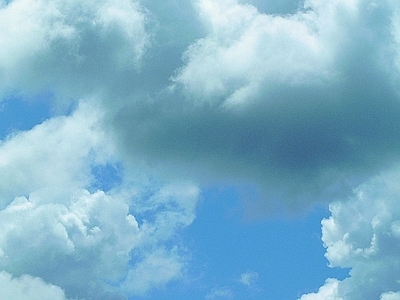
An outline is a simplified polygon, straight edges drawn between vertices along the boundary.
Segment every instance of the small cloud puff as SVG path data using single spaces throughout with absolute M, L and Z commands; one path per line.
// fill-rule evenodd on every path
M 227 287 L 223 287 L 221 288 L 216 288 L 212 289 L 212 291 L 206 295 L 205 299 L 220 299 L 218 298 L 232 299 L 234 295 L 233 291 L 229 288 Z
M 242 283 L 244 285 L 249 286 L 249 287 L 254 285 L 256 282 L 258 278 L 258 273 L 256 272 L 251 271 L 241 274 L 240 279 L 240 283 Z

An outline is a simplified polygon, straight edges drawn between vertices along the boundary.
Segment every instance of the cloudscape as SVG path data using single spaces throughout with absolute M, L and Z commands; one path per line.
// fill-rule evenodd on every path
M 278 1 L 240 0 L 51 0 L 0 0 L 0 299 L 220 299 L 381 300 L 400 299 L 400 3 L 393 0 L 286 0 Z

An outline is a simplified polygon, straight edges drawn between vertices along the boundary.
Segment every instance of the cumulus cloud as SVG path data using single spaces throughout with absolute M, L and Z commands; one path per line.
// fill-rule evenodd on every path
M 355 190 L 355 194 L 351 199 L 335 202 L 330 205 L 331 217 L 322 221 L 322 239 L 326 248 L 326 256 L 333 267 L 351 268 L 350 277 L 340 281 L 330 279 L 317 293 L 304 296 L 300 299 L 347 299 L 351 300 L 362 299 L 398 299 L 400 287 L 399 269 L 400 261 L 398 256 L 400 244 L 399 239 L 400 210 L 398 205 L 399 189 L 399 172 L 398 168 L 393 171 L 378 176 L 360 186 Z
M 118 146 L 133 165 L 142 164 L 165 174 L 165 178 L 190 178 L 204 184 L 215 180 L 255 184 L 266 201 L 257 206 L 257 210 L 301 210 L 318 201 L 329 201 L 347 195 L 360 183 L 388 166 L 399 157 L 398 99 L 399 33 L 399 7 L 396 1 L 389 0 L 379 3 L 372 1 L 308 1 L 297 3 L 298 10 L 289 9 L 295 2 L 285 2 L 287 14 L 268 14 L 268 9 L 257 9 L 260 3 L 231 0 L 166 1 L 160 6 L 154 1 L 121 1 L 99 0 L 82 3 L 75 1 L 16 0 L 3 5 L 0 12 L 3 20 L 0 34 L 5 42 L 1 50 L 3 93 L 15 89 L 27 93 L 44 88 L 52 90 L 59 99 L 74 99 L 93 94 L 102 105 L 108 125 L 118 139 Z
M 181 276 L 186 266 L 185 254 L 181 250 L 179 245 L 165 245 L 178 231 L 191 224 L 194 219 L 196 204 L 199 192 L 197 187 L 190 184 L 174 184 L 149 183 L 135 177 L 138 171 L 131 172 L 127 169 L 122 182 L 106 193 L 92 187 L 96 177 L 92 172 L 93 167 L 113 163 L 117 160 L 112 138 L 100 126 L 101 115 L 95 106 L 83 101 L 72 115 L 56 117 L 41 124 L 28 131 L 15 133 L 0 144 L 0 163 L 2 208 L 0 212 L 0 269 L 5 271 L 4 280 L 28 285 L 27 289 L 45 289 L 44 281 L 50 284 L 48 288 L 55 291 L 49 295 L 58 295 L 58 300 L 63 295 L 60 291 L 65 290 L 66 296 L 71 298 L 122 299 L 127 295 L 142 294 Z M 10 274 L 21 279 L 11 280 Z M 153 271 L 149 278 L 148 267 Z
M 110 90 L 121 79 L 122 73 L 127 72 L 126 76 L 135 74 L 140 67 L 141 60 L 150 42 L 150 35 L 146 28 L 147 13 L 138 2 L 129 0 L 119 1 L 96 0 L 83 2 L 79 1 L 16 0 L 4 5 L 0 8 L 0 35 L 1 45 L 0 49 L 1 87 L 3 93 L 9 89 L 20 89 L 29 93 L 40 91 L 44 89 L 56 90 L 64 98 L 72 97 L 79 98 L 88 93 L 99 92 L 106 83 Z
M 128 213 L 128 206 L 122 202 L 107 196 L 100 192 L 91 195 L 86 190 L 73 196 L 71 200 L 71 206 L 67 207 L 56 203 L 37 205 L 34 199 L 17 198 L 4 210 L 0 212 L 2 220 L 1 224 L 2 232 L 0 245 L 1 253 L 0 264 L 1 268 L 15 275 L 29 274 L 33 276 L 39 277 L 63 287 L 70 295 L 84 297 L 83 291 L 92 296 L 100 293 L 97 297 L 101 298 L 104 288 L 102 280 L 116 282 L 124 275 L 130 258 L 129 253 L 138 243 L 138 225 L 133 216 Z
M 382 294 L 380 300 L 396 300 L 400 299 L 400 292 L 395 293 L 393 292 L 390 292 Z
M 303 300 L 320 300 L 324 299 L 329 300 L 342 300 L 344 299 L 339 296 L 338 289 L 339 281 L 335 279 L 331 278 L 327 279 L 324 286 L 320 287 L 320 288 L 317 293 L 312 293 L 304 295 L 299 299 Z
M 31 300 L 65 300 L 67 299 L 62 289 L 56 286 L 45 283 L 42 279 L 33 277 L 28 275 L 25 275 L 18 278 L 13 278 L 9 273 L 2 271 L 0 274 L 0 295 L 1 299 L 14 300 L 22 299 Z
M 54 93 L 56 101 L 68 104 L 87 98 L 96 105 L 79 105 L 70 116 L 53 118 L 27 132 L 16 133 L 0 143 L 0 213 L 7 222 L 1 222 L 0 266 L 17 277 L 60 286 L 68 297 L 92 296 L 98 299 L 111 297 L 119 284 L 129 293 L 141 294 L 180 275 L 186 264 L 179 249 L 162 245 L 178 231 L 192 223 L 199 190 L 195 185 L 180 182 L 184 177 L 205 185 L 216 180 L 257 185 L 264 201 L 256 204 L 257 211 L 302 210 L 317 202 L 345 198 L 361 183 L 356 196 L 347 202 L 335 202 L 331 205 L 332 217 L 323 221 L 323 239 L 331 266 L 352 267 L 350 278 L 340 282 L 331 279 L 314 295 L 302 296 L 358 299 L 395 297 L 399 289 L 394 261 L 399 229 L 394 198 L 399 189 L 391 178 L 382 176 L 366 181 L 395 163 L 400 157 L 399 121 L 400 9 L 398 1 L 346 0 L 305 0 L 296 10 L 285 7 L 286 14 L 268 14 L 268 9 L 257 9 L 259 1 L 246 2 L 233 0 L 163 1 L 98 0 L 84 1 L 15 0 L 0 2 L 0 93 L 5 96 L 16 90 L 26 95 L 45 90 Z M 120 183 L 106 192 L 95 190 L 93 167 L 114 163 L 123 160 L 126 171 Z M 171 183 L 165 185 L 142 179 L 141 169 L 158 172 Z M 161 276 L 151 279 L 142 271 L 150 266 Z M 16 247 L 22 243 L 29 244 L 33 259 L 28 261 L 26 250 Z M 84 269 L 88 271 L 88 277 L 74 276 Z M 131 278 L 135 283 L 127 284 L 123 278 Z M 82 291 L 84 283 L 90 287 Z
M 29 131 L 16 133 L 0 142 L 0 204 L 3 208 L 14 196 L 26 196 L 33 191 L 41 191 L 43 200 L 50 202 L 55 201 L 67 201 L 68 196 L 63 195 L 64 190 L 67 194 L 74 188 L 88 186 L 91 182 L 89 165 L 99 164 L 112 160 L 114 150 L 112 144 L 111 139 L 105 136 L 104 132 L 99 128 L 101 113 L 93 106 L 82 104 L 71 117 L 60 117 L 46 121 Z M 90 157 L 90 152 L 94 152 L 97 154 Z M 48 197 L 44 195 L 48 190 Z
M 267 202 L 265 208 L 278 211 L 283 208 L 299 210 L 319 201 L 328 201 L 348 195 L 358 184 L 387 167 L 399 157 L 397 118 L 399 112 L 397 80 L 398 42 L 398 4 L 394 0 L 379 4 L 369 1 L 306 1 L 302 9 L 290 15 L 269 15 L 262 13 L 253 6 L 231 1 L 217 1 L 203 0 L 196 3 L 197 14 L 206 31 L 205 35 L 191 44 L 183 55 L 183 65 L 172 75 L 169 87 L 158 94 L 127 106 L 112 113 L 112 124 L 123 148 L 135 153 L 154 167 L 162 170 L 169 176 L 190 176 L 202 183 L 217 180 L 236 182 L 250 182 L 258 186 Z

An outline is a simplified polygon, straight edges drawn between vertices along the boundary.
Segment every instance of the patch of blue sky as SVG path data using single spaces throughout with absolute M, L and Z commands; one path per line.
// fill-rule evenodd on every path
M 31 98 L 26 97 L 17 93 L 11 94 L 2 99 L 0 103 L 0 139 L 4 139 L 8 135 L 14 132 L 28 130 L 41 123 L 51 116 L 51 108 L 50 101 L 53 96 L 50 92 L 44 92 Z
M 315 209 L 305 217 L 297 219 L 280 219 L 252 222 L 243 221 L 240 211 L 233 209 L 232 203 L 238 203 L 238 196 L 233 187 L 222 191 L 217 188 L 204 191 L 204 200 L 199 209 L 196 220 L 184 233 L 184 243 L 192 254 L 188 273 L 183 280 L 168 284 L 168 288 L 152 291 L 149 299 L 205 299 L 207 295 L 213 299 L 209 292 L 221 290 L 227 293 L 231 293 L 234 299 L 296 299 L 303 294 L 316 291 L 330 277 L 340 279 L 348 277 L 349 269 L 332 268 L 328 267 L 328 262 L 324 257 L 325 250 L 321 240 L 321 220 L 329 216 L 329 211 L 322 209 Z M 247 286 L 240 282 L 240 276 L 247 272 L 253 272 L 259 274 L 253 285 Z
M 107 192 L 114 188 L 118 186 L 122 183 L 123 175 L 123 166 L 121 162 L 116 162 L 114 163 L 109 163 L 102 165 L 97 165 L 93 166 L 91 170 L 91 175 L 92 173 L 94 179 L 92 184 L 91 189 L 100 190 Z

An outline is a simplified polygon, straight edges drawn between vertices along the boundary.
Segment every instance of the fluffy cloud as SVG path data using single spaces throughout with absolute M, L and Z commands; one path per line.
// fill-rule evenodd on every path
M 322 299 L 331 300 L 343 300 L 343 298 L 339 297 L 338 290 L 339 281 L 331 278 L 326 280 L 325 285 L 320 288 L 317 293 L 312 293 L 304 295 L 299 299 L 304 300 L 324 300 Z
M 247 102 L 258 95 L 261 85 L 284 83 L 288 84 L 317 83 L 329 78 L 330 51 L 326 51 L 324 40 L 317 35 L 313 27 L 319 25 L 317 17 L 312 13 L 299 13 L 290 17 L 283 17 L 260 14 L 254 6 L 236 4 L 236 1 L 213 1 L 205 0 L 199 2 L 200 15 L 210 30 L 209 35 L 191 46 L 185 54 L 186 65 L 182 68 L 174 80 L 183 85 L 185 90 L 195 97 L 209 101 L 223 103 L 225 107 L 236 106 Z
M 16 133 L 0 143 L 0 266 L 19 280 L 2 273 L 3 280 L 16 285 L 25 280 L 44 289 L 54 284 L 65 290 L 66 296 L 103 298 L 124 297 L 116 290 L 121 287 L 126 293 L 140 295 L 181 275 L 187 263 L 179 247 L 167 245 L 175 233 L 192 223 L 199 189 L 191 184 L 181 184 L 181 178 L 188 178 L 207 184 L 216 180 L 255 184 L 263 194 L 264 203 L 256 204 L 257 211 L 301 210 L 318 201 L 328 201 L 349 195 L 353 188 L 392 165 L 400 156 L 399 100 L 400 36 L 400 8 L 397 1 L 347 0 L 308 0 L 296 11 L 286 6 L 286 15 L 272 15 L 243 1 L 230 0 L 164 1 L 97 0 L 85 1 L 14 0 L 0 2 L 0 91 L 2 96 L 17 90 L 28 95 L 43 90 L 53 92 L 57 101 L 69 104 L 87 97 L 97 105 L 80 104 L 72 115 L 49 120 L 27 132 Z M 358 188 L 357 195 L 347 202 L 336 202 L 331 205 L 332 217 L 323 221 L 323 240 L 327 248 L 327 257 L 333 266 L 352 267 L 351 277 L 343 281 L 330 280 L 316 293 L 302 298 L 390 299 L 398 296 L 397 259 L 399 224 L 395 199 L 399 191 L 393 178 L 398 178 L 396 171 L 393 177 L 377 177 Z M 126 169 L 120 184 L 105 192 L 94 189 L 94 167 L 111 165 L 121 158 Z M 157 171 L 174 184 L 163 186 L 140 173 L 144 167 Z M 209 296 L 230 296 L 229 290 L 214 290 Z M 160 277 L 147 276 L 147 268 Z
M 400 287 L 399 269 L 400 261 L 398 254 L 400 250 L 400 210 L 398 205 L 400 172 L 396 170 L 374 178 L 357 188 L 354 195 L 351 199 L 332 203 L 330 209 L 332 213 L 331 217 L 322 221 L 322 239 L 327 250 L 326 256 L 331 266 L 351 268 L 350 277 L 342 281 L 328 280 L 318 293 L 304 296 L 300 299 L 347 299 L 351 300 L 366 299 L 398 299 Z
M 55 290 L 50 294 L 62 296 L 61 287 L 68 297 L 79 298 L 91 297 L 97 299 L 124 299 L 125 295 L 142 294 L 181 276 L 186 267 L 185 255 L 180 246 L 169 242 L 179 230 L 191 224 L 194 219 L 197 200 L 199 192 L 197 187 L 186 183 L 162 185 L 153 180 L 152 184 L 135 176 L 141 171 L 126 169 L 121 182 L 107 193 L 94 189 L 95 175 L 91 172 L 95 167 L 113 163 L 117 160 L 113 141 L 100 125 L 102 116 L 93 105 L 83 101 L 71 116 L 53 118 L 25 132 L 18 132 L 0 144 L 1 203 L 4 207 L 0 211 L 0 269 L 6 271 L 5 280 L 12 275 L 21 278 L 10 282 L 25 284 L 28 288 L 46 289 L 43 281 L 53 284 L 47 288 Z
M 0 34 L 5 42 L 0 52 L 4 93 L 9 89 L 18 89 L 26 93 L 45 88 L 53 91 L 59 99 L 73 99 L 94 94 L 102 104 L 108 125 L 118 139 L 118 146 L 133 165 L 146 165 L 169 178 L 191 178 L 205 184 L 216 180 L 255 184 L 268 201 L 257 205 L 257 211 L 289 209 L 294 211 L 306 208 L 317 201 L 327 201 L 348 195 L 353 188 L 399 158 L 398 98 L 399 34 L 399 8 L 397 2 L 389 0 L 379 3 L 367 0 L 351 1 L 305 1 L 303 6 L 290 14 L 280 15 L 267 14 L 252 5 L 232 0 L 167 1 L 160 6 L 154 1 L 101 1 L 79 2 L 16 0 L 2 6 L 0 13 L 3 21 Z
M 9 274 L 3 271 L 0 274 L 0 295 L 1 299 L 14 300 L 22 299 L 27 300 L 66 300 L 63 290 L 56 286 L 47 284 L 39 278 L 35 278 L 31 276 L 25 275 L 18 278 L 14 278 Z
M 138 243 L 138 225 L 133 216 L 128 213 L 128 206 L 122 202 L 107 196 L 100 192 L 91 195 L 88 191 L 78 192 L 73 196 L 69 207 L 56 203 L 38 205 L 34 199 L 17 198 L 4 210 L 0 212 L 2 233 L 0 241 L 1 256 L 0 261 L 1 268 L 17 276 L 28 274 L 38 277 L 63 287 L 70 295 L 82 297 L 86 294 L 101 298 L 104 291 L 102 280 L 117 282 L 125 273 L 130 258 L 129 253 Z
M 150 34 L 146 31 L 147 13 L 138 2 L 126 0 L 120 1 L 106 0 L 76 1 L 16 0 L 0 6 L 0 41 L 1 89 L 21 89 L 26 92 L 36 92 L 45 89 L 55 90 L 65 98 L 70 97 L 79 98 L 88 93 L 99 92 L 106 82 L 109 89 L 121 79 L 122 73 L 127 72 L 124 76 L 130 76 L 137 73 L 143 56 L 150 42 Z
M 400 109 L 398 98 L 398 69 L 396 65 L 398 58 L 398 4 L 394 1 L 379 3 L 368 1 L 306 1 L 302 9 L 293 14 L 283 16 L 263 14 L 252 6 L 233 1 L 217 1 L 204 0 L 196 2 L 197 14 L 208 33 L 189 46 L 183 55 L 183 65 L 176 71 L 168 88 L 151 97 L 137 97 L 123 109 L 112 111 L 110 122 L 127 154 L 134 152 L 138 157 L 166 173 L 168 177 L 190 176 L 202 183 L 217 180 L 255 183 L 269 201 L 256 207 L 259 212 L 263 206 L 267 210 L 299 210 L 319 201 L 328 201 L 349 195 L 352 189 L 399 158 L 399 131 L 397 119 Z
M 14 196 L 26 196 L 33 191 L 41 191 L 41 198 L 45 201 L 51 202 L 55 200 L 66 202 L 70 195 L 63 195 L 64 191 L 69 194 L 71 190 L 77 187 L 84 187 L 90 184 L 91 179 L 89 166 L 102 163 L 108 160 L 111 162 L 114 150 L 111 141 L 99 128 L 101 113 L 93 106 L 82 104 L 70 118 L 61 116 L 47 121 L 29 131 L 16 133 L 0 143 L 0 204 L 3 208 Z M 95 152 L 97 155 L 89 156 L 90 152 Z M 48 197 L 44 195 L 48 192 Z
M 382 294 L 380 300 L 396 300 L 400 299 L 400 292 L 395 293 L 393 292 L 390 292 Z

